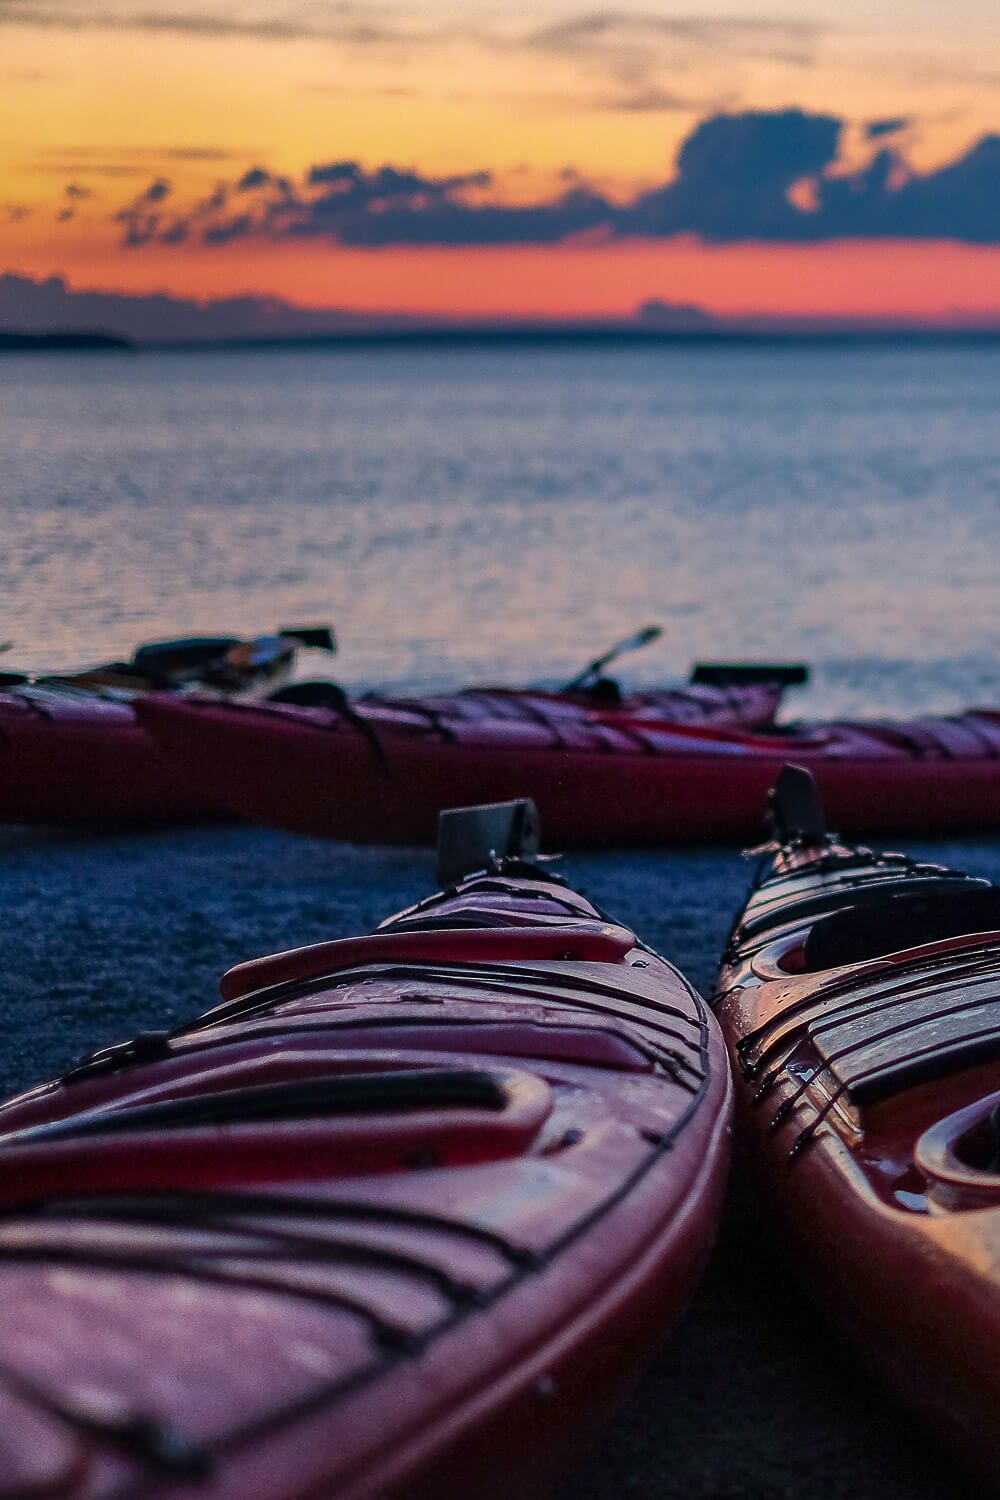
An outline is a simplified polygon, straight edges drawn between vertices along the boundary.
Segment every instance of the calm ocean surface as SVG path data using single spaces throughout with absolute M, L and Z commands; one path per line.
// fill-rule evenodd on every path
M 138 641 L 168 633 L 248 631 L 331 618 L 341 639 L 341 681 L 420 688 L 474 679 L 560 679 L 609 641 L 650 619 L 666 626 L 667 639 L 631 662 L 631 679 L 648 683 L 682 673 L 692 657 L 804 657 L 816 666 L 814 686 L 796 700 L 800 712 L 943 709 L 1000 697 L 1000 347 L 882 348 L 530 349 L 9 356 L 0 363 L 0 637 L 16 641 L 8 661 L 44 667 L 126 652 Z

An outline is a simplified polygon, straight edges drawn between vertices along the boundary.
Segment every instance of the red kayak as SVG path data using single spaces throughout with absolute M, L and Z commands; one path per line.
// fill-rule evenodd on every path
M 182 821 L 207 816 L 220 807 L 201 786 L 198 777 L 191 777 L 158 749 L 138 721 L 132 704 L 107 700 L 93 694 L 32 686 L 0 693 L 0 822 L 21 824 L 142 823 Z
M 211 814 L 229 806 L 198 768 L 191 770 L 161 754 L 136 719 L 134 707 L 141 697 L 176 695 L 196 687 L 219 701 L 255 701 L 264 697 L 350 706 L 342 691 L 331 683 L 297 683 L 273 693 L 274 681 L 282 680 L 299 645 L 334 647 L 329 631 L 315 627 L 252 642 L 210 641 L 171 642 L 139 649 L 131 664 L 113 663 L 72 677 L 19 680 L 24 674 L 0 674 L 0 735 L 0 823 L 131 824 L 175 822 Z M 511 689 L 480 689 L 414 701 L 371 697 L 357 701 L 360 714 L 456 719 L 469 724 L 498 722 L 531 725 L 550 718 L 580 722 L 597 702 L 606 713 L 708 724 L 773 721 L 785 685 L 804 680 L 804 668 L 754 666 L 701 667 L 702 679 L 682 688 L 658 690 L 616 699 L 609 678 L 589 679 L 561 694 Z M 103 688 L 105 692 L 79 691 L 82 686 Z
M 335 640 L 327 627 L 298 627 L 245 641 L 233 637 L 191 638 L 153 643 L 138 648 L 129 662 L 112 662 L 62 675 L 0 671 L 0 822 L 26 824 L 141 824 L 183 821 L 218 813 L 223 806 L 209 797 L 197 777 L 191 778 L 165 758 L 136 719 L 133 704 L 139 695 L 158 692 L 180 693 L 194 686 L 219 698 L 248 699 L 267 695 L 287 679 L 301 646 L 333 651 Z
M 116 1496 L 225 1500 L 505 1499 L 548 1495 L 682 1307 L 706 1254 L 724 1192 L 731 1086 L 724 1043 L 706 1006 L 678 972 L 558 879 L 522 858 L 492 858 L 485 869 L 359 937 L 241 964 L 223 979 L 223 1002 L 190 1026 L 100 1051 L 61 1078 L 0 1109 L 0 1496 L 84 1500 Z
M 947 869 L 844 844 L 825 833 L 800 772 L 789 769 L 778 784 L 781 841 L 739 919 L 722 969 L 717 1012 L 731 1048 L 746 1147 L 773 1204 L 796 1264 L 810 1280 L 821 1304 L 857 1338 L 864 1360 L 874 1360 L 902 1394 L 995 1486 L 1000 1463 L 1000 887 Z M 818 1350 L 825 1340 L 816 1326 L 808 1334 Z
M 197 777 L 209 796 L 248 818 L 297 832 L 368 842 L 430 843 L 434 836 L 438 811 L 448 806 L 532 796 L 553 846 L 627 846 L 757 837 L 762 830 L 761 808 L 779 770 L 791 756 L 814 771 L 837 825 L 845 829 L 975 829 L 1000 826 L 1000 716 L 986 711 L 909 721 L 831 722 L 766 733 L 697 728 L 591 712 L 575 718 L 542 710 L 509 720 L 452 718 L 417 704 L 407 708 L 347 702 L 339 709 L 219 705 L 193 698 L 180 702 L 150 699 L 139 710 L 143 721 L 181 774 Z

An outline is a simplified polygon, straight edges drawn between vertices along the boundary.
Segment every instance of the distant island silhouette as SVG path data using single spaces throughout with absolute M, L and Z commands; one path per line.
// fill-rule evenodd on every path
M 0 353 L 107 352 L 111 353 L 174 352 L 261 352 L 272 350 L 358 351 L 376 349 L 547 347 L 552 348 L 589 347 L 850 346 L 881 344 L 934 345 L 1000 342 L 1000 329 L 931 328 L 918 326 L 748 327 L 721 324 L 699 328 L 657 328 L 634 323 L 540 323 L 456 324 L 343 330 L 309 333 L 231 335 L 227 337 L 135 340 L 114 334 L 68 330 L 0 333 Z
M 133 351 L 136 347 L 130 340 L 118 335 L 106 333 L 68 330 L 64 331 L 55 330 L 40 332 L 0 332 L 0 353 L 11 352 L 36 352 L 85 350 L 90 351 Z
M 247 293 L 231 298 L 196 300 L 160 292 L 136 293 L 74 289 L 59 275 L 38 279 L 12 272 L 0 274 L 0 329 L 0 350 L 229 349 L 301 348 L 350 349 L 381 347 L 544 345 L 660 345 L 855 343 L 904 339 L 908 342 L 993 341 L 1000 335 L 1000 324 L 955 323 L 935 324 L 897 318 L 755 317 L 722 318 L 695 304 L 648 297 L 624 315 L 583 318 L 471 317 L 447 318 L 418 314 L 300 306 L 275 298 Z

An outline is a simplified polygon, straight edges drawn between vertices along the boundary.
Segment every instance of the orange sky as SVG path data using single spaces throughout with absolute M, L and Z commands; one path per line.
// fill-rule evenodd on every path
M 907 115 L 906 152 L 918 171 L 936 167 L 1000 124 L 1000 87 L 986 64 L 1000 40 L 996 0 L 912 1 L 875 8 L 844 0 L 833 14 L 806 0 L 781 0 L 762 22 L 751 0 L 736 0 L 719 12 L 651 4 L 606 11 L 612 22 L 599 31 L 575 24 L 592 13 L 565 0 L 543 0 L 529 8 L 476 0 L 393 7 L 382 0 L 307 9 L 289 26 L 289 12 L 230 0 L 163 8 L 175 20 L 153 25 L 123 0 L 20 0 L 0 19 L 0 270 L 65 275 L 72 285 L 213 297 L 251 290 L 310 305 L 494 315 L 624 315 L 649 296 L 694 303 L 719 313 L 1000 317 L 1000 249 L 936 241 L 843 241 L 806 246 L 701 244 L 692 238 L 528 247 L 348 249 L 318 237 L 279 243 L 258 239 L 215 249 L 155 244 L 124 250 L 114 212 L 158 175 L 170 178 L 178 201 L 191 201 L 256 163 L 300 179 L 311 163 L 351 158 L 371 168 L 387 163 L 432 175 L 488 169 L 504 202 L 550 197 L 563 168 L 573 168 L 604 194 L 621 199 L 669 178 L 678 146 L 700 118 L 714 113 L 799 107 L 835 113 L 846 121 L 845 156 L 859 157 L 862 121 Z M 63 194 L 71 182 L 88 194 L 70 203 Z

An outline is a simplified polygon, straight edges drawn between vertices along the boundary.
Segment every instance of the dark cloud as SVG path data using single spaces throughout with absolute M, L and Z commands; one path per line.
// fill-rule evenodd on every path
M 572 173 L 542 202 L 517 205 L 499 198 L 489 171 L 436 177 L 387 164 L 369 170 L 353 160 L 318 162 L 296 183 L 256 165 L 183 212 L 168 212 L 169 182 L 161 177 L 118 213 L 125 245 L 137 247 L 151 242 L 223 245 L 242 239 L 318 238 L 348 246 L 545 244 L 584 234 L 664 238 L 689 233 L 709 242 L 796 242 L 868 238 L 957 240 L 1000 245 L 1000 135 L 984 136 L 959 158 L 929 173 L 916 173 L 888 129 L 875 132 L 875 152 L 865 165 L 847 172 L 838 159 L 846 122 L 835 116 L 788 109 L 782 112 L 717 114 L 700 122 L 684 141 L 671 179 L 624 202 L 614 202 L 581 176 Z
M 128 247 L 136 247 L 163 240 L 174 230 L 174 225 L 166 220 L 162 210 L 163 206 L 172 193 L 172 185 L 169 180 L 161 177 L 153 180 L 143 191 L 116 213 L 115 220 L 123 226 L 123 244 Z M 177 243 L 172 239 L 167 239 L 167 243 Z
M 726 96 L 733 94 L 734 69 L 747 59 L 759 59 L 798 68 L 814 64 L 820 43 L 828 28 L 813 21 L 770 17 L 736 17 L 709 13 L 665 15 L 645 10 L 607 9 L 566 16 L 533 29 L 514 41 L 515 46 L 570 63 L 581 73 L 606 83 L 591 105 L 650 113 L 689 108 L 692 112 L 719 107 L 718 91 L 714 101 L 682 99 L 675 86 L 680 75 L 705 76 L 705 69 L 726 68 L 731 84 L 719 92 Z M 512 45 L 492 38 L 491 46 Z
M 788 18 L 762 17 L 741 18 L 724 15 L 687 15 L 665 16 L 652 12 L 608 10 L 580 14 L 537 28 L 524 38 L 525 45 L 548 51 L 565 53 L 605 46 L 620 40 L 646 40 L 658 37 L 706 46 L 743 50 L 803 48 L 819 39 L 829 29 L 819 23 Z
M 271 182 L 271 174 L 262 168 L 254 167 L 247 170 L 236 184 L 236 191 L 240 192 L 253 191 L 265 186 Z
M 444 41 L 451 31 L 410 29 L 374 23 L 365 7 L 350 0 L 326 5 L 310 14 L 306 10 L 282 9 L 266 15 L 255 9 L 145 9 L 126 4 L 92 4 L 85 0 L 0 0 L 0 25 L 56 30 L 124 30 L 207 39 L 246 39 L 274 42 L 309 40 L 339 43 L 359 47 L 397 47 Z
M 75 182 L 69 182 L 64 189 L 64 196 L 69 199 L 74 200 L 83 200 L 91 197 L 92 193 L 90 189 L 82 185 Z
M 786 196 L 796 182 L 822 174 L 837 158 L 843 122 L 836 117 L 791 110 L 778 113 L 723 114 L 702 121 L 684 141 L 678 159 L 675 179 L 637 199 L 626 214 L 633 233 L 660 235 L 691 232 L 710 240 L 809 238 L 810 218 Z
M 143 154 L 150 158 L 157 158 L 165 160 L 219 162 L 237 159 L 246 155 L 246 151 L 238 152 L 232 149 L 208 146 L 190 146 L 192 147 L 143 148 Z
M 705 100 L 695 98 L 680 92 L 654 84 L 648 84 L 614 95 L 599 97 L 592 100 L 589 107 L 601 111 L 617 113 L 692 113 L 705 108 Z
M 870 140 L 882 138 L 899 132 L 907 128 L 911 122 L 907 117 L 893 117 L 869 121 L 865 128 L 866 137 Z

